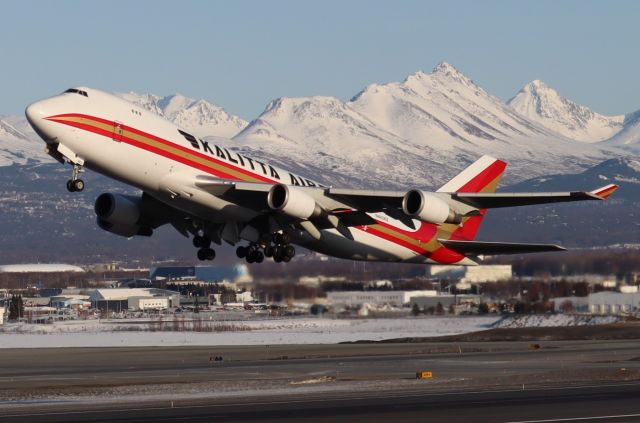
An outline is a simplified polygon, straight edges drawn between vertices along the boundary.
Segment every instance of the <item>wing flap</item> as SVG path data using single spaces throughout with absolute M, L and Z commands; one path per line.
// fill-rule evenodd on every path
M 471 241 L 453 240 L 438 239 L 439 242 L 446 247 L 465 255 L 486 255 L 509 254 L 517 254 L 566 250 L 565 248 L 554 244 L 528 244 L 516 243 L 494 242 Z

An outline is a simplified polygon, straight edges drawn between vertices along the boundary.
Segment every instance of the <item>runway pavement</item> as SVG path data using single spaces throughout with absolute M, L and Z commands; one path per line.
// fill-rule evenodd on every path
M 48 422 L 65 421 L 220 421 L 324 421 L 347 418 L 351 421 L 395 421 L 423 419 L 452 422 L 469 420 L 495 422 L 588 418 L 592 421 L 640 421 L 640 341 L 555 341 L 533 344 L 521 342 L 432 343 L 416 344 L 373 344 L 231 347 L 17 349 L 0 351 L 0 421 Z M 415 380 L 417 370 L 432 370 L 433 379 Z
M 206 404 L 198 403 L 179 405 L 158 404 L 134 407 L 115 406 L 105 410 L 74 410 L 29 412 L 10 414 L 0 417 L 0 421 L 31 422 L 111 422 L 246 421 L 274 422 L 279 421 L 313 422 L 346 421 L 354 422 L 419 421 L 460 423 L 477 422 L 515 423 L 570 422 L 640 422 L 640 383 L 625 383 L 621 384 L 566 387 L 546 387 L 527 390 L 497 390 L 458 392 L 393 394 L 388 392 L 377 394 L 346 395 L 341 398 L 323 397 L 253 401 L 232 401 L 225 404 Z

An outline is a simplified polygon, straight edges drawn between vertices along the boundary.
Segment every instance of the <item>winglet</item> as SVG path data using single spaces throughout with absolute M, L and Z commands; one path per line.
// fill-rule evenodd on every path
M 614 184 L 610 184 L 603 187 L 597 189 L 590 192 L 590 194 L 597 196 L 604 200 L 608 199 L 619 187 L 618 185 Z

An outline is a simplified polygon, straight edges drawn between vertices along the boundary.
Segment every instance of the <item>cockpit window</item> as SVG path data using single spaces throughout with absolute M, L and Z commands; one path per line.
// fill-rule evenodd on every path
M 75 93 L 83 96 L 88 97 L 88 95 L 86 91 L 80 90 L 74 88 L 70 88 L 65 91 L 65 93 Z

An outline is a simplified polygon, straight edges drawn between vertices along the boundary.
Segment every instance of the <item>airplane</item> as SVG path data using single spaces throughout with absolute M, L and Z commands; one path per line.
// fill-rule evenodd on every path
M 484 255 L 513 254 L 565 250 L 557 245 L 476 241 L 475 236 L 488 209 L 549 203 L 607 199 L 619 186 L 613 184 L 589 192 L 523 193 L 495 193 L 507 163 L 485 154 L 435 192 L 418 189 L 395 191 L 353 189 L 328 186 L 240 153 L 209 137 L 205 140 L 151 112 L 107 92 L 86 87 L 73 87 L 60 94 L 30 104 L 25 111 L 29 123 L 46 144 L 46 152 L 59 162 L 71 164 L 74 169 L 66 187 L 71 192 L 83 191 L 85 184 L 79 175 L 87 168 L 140 189 L 140 196 L 104 192 L 95 199 L 94 209 L 99 227 L 122 237 L 151 236 L 158 227 L 169 224 L 194 243 L 199 260 L 213 260 L 216 255 L 211 243 L 237 245 L 236 255 L 250 263 L 261 263 L 267 256 L 277 262 L 288 262 L 296 255 L 294 244 L 330 256 L 354 260 L 438 264 L 476 265 Z

